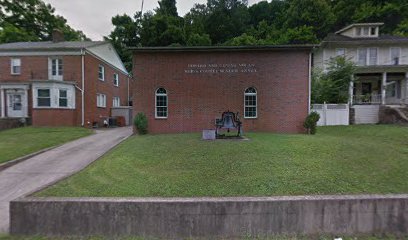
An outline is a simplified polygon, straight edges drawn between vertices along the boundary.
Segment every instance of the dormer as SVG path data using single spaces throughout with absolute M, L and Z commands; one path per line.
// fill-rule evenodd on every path
M 385 23 L 355 23 L 357 24 L 352 24 L 336 32 L 336 34 L 337 34 L 353 38 L 378 38 L 379 36 L 379 27 L 383 25 Z

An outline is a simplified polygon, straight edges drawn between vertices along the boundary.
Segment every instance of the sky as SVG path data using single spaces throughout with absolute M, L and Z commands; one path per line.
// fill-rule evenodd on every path
M 117 14 L 121 15 L 125 13 L 132 16 L 136 11 L 140 11 L 142 0 L 43 0 L 44 2 L 49 3 L 56 9 L 56 13 L 67 19 L 69 25 L 75 29 L 83 31 L 87 36 L 93 40 L 101 40 L 110 33 L 113 28 L 111 22 L 111 18 Z M 199 3 L 203 4 L 207 2 L 207 0 L 177 0 L 178 15 L 183 16 L 193 7 L 195 3 Z M 158 0 L 144 0 L 144 12 L 158 8 Z M 261 0 L 249 0 L 249 6 Z

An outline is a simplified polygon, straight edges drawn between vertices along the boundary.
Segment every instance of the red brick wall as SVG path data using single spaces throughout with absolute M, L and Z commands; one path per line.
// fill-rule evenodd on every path
M 128 77 L 124 74 L 120 72 L 99 60 L 90 55 L 86 55 L 85 60 L 85 92 L 86 90 L 85 103 L 86 108 L 85 111 L 85 125 L 88 122 L 100 122 L 104 119 L 110 116 L 110 110 L 113 104 L 113 97 L 120 97 L 121 105 L 126 107 L 128 104 L 127 93 L 128 95 L 128 87 L 127 85 Z M 106 107 L 104 108 L 97 107 L 97 93 L 104 94 L 106 95 Z M 98 80 L 98 69 L 99 65 L 105 66 L 105 81 Z M 119 74 L 119 87 L 114 86 L 113 79 L 113 74 L 115 73 Z
M 89 122 L 97 121 L 101 119 L 100 117 L 109 117 L 112 105 L 113 97 L 118 96 L 121 100 L 121 105 L 126 106 L 128 105 L 127 93 L 128 89 L 127 82 L 127 76 L 106 64 L 93 56 L 86 54 L 85 59 L 85 126 Z M 24 56 L 16 58 L 20 58 L 22 63 L 22 71 L 20 75 L 10 75 L 10 59 L 13 57 L 0 57 L 0 84 L 3 82 L 13 83 L 24 82 L 29 82 L 33 80 L 48 80 L 48 56 L 33 56 L 27 57 Z M 33 126 L 58 126 L 59 121 L 61 126 L 71 125 L 76 126 L 81 126 L 81 92 L 76 89 L 76 110 L 52 109 L 32 109 L 32 93 L 30 89 L 29 94 L 28 102 L 29 106 L 29 114 L 32 118 Z M 82 87 L 81 64 L 81 56 L 60 56 L 63 60 L 63 75 L 64 81 L 75 82 L 78 87 Z M 102 93 L 107 95 L 107 101 L 106 108 L 96 108 L 96 93 Z M 98 81 L 98 67 L 101 63 L 105 68 L 105 82 Z M 113 73 L 119 73 L 119 77 L 120 83 L 118 88 L 113 85 Z
M 78 115 L 79 115 L 77 110 L 65 109 L 33 109 L 32 112 L 32 125 L 35 126 L 78 126 Z
M 258 131 L 288 133 L 297 133 L 304 132 L 302 125 L 308 111 L 308 96 L 309 50 L 294 50 L 276 51 L 243 51 L 221 52 L 188 52 L 134 53 L 134 68 L 135 84 L 133 89 L 134 101 L 134 114 L 141 112 L 146 113 L 149 123 L 149 132 L 156 133 L 196 132 L 203 129 L 214 128 L 214 122 L 216 118 L 220 118 L 222 113 L 227 110 L 240 113 L 244 131 Z M 185 72 L 189 64 L 241 64 L 255 64 L 256 73 L 200 73 L 190 74 Z M 243 118 L 244 110 L 244 90 L 249 87 L 257 88 L 258 106 L 258 119 L 247 119 Z M 155 90 L 159 87 L 165 87 L 168 93 L 168 119 L 155 119 Z

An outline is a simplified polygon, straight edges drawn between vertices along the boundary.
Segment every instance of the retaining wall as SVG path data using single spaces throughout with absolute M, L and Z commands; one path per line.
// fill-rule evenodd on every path
M 381 234 L 388 233 L 398 235 L 408 235 L 408 194 L 403 195 L 339 196 L 268 197 L 252 198 L 204 198 L 170 199 L 144 198 L 28 198 L 12 201 L 10 206 L 11 224 L 11 234 L 44 235 L 81 235 L 126 236 L 130 235 L 137 236 L 166 238 L 215 237 L 224 237 L 233 238 L 247 236 L 265 236 L 279 234 L 304 234 L 308 235 L 321 234 L 353 235 L 358 234 Z

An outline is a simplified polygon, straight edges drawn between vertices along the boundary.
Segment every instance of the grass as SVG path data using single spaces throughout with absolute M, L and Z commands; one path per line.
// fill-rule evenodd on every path
M 43 149 L 58 145 L 76 139 L 86 136 L 92 133 L 91 130 L 83 128 L 66 127 L 50 128 L 45 128 L 25 127 L 23 128 L 18 128 L 4 131 L 0 131 L 0 164 L 28 154 L 36 152 Z
M 344 127 L 320 127 L 316 135 L 285 135 L 262 133 L 248 133 L 249 141 L 202 141 L 199 134 L 149 135 L 131 137 L 102 158 L 81 172 L 37 194 L 37 196 L 84 197 L 88 196 L 103 197 L 129 196 L 152 197 L 244 196 L 302 195 L 317 194 L 408 193 L 408 127 L 384 125 L 360 125 Z

